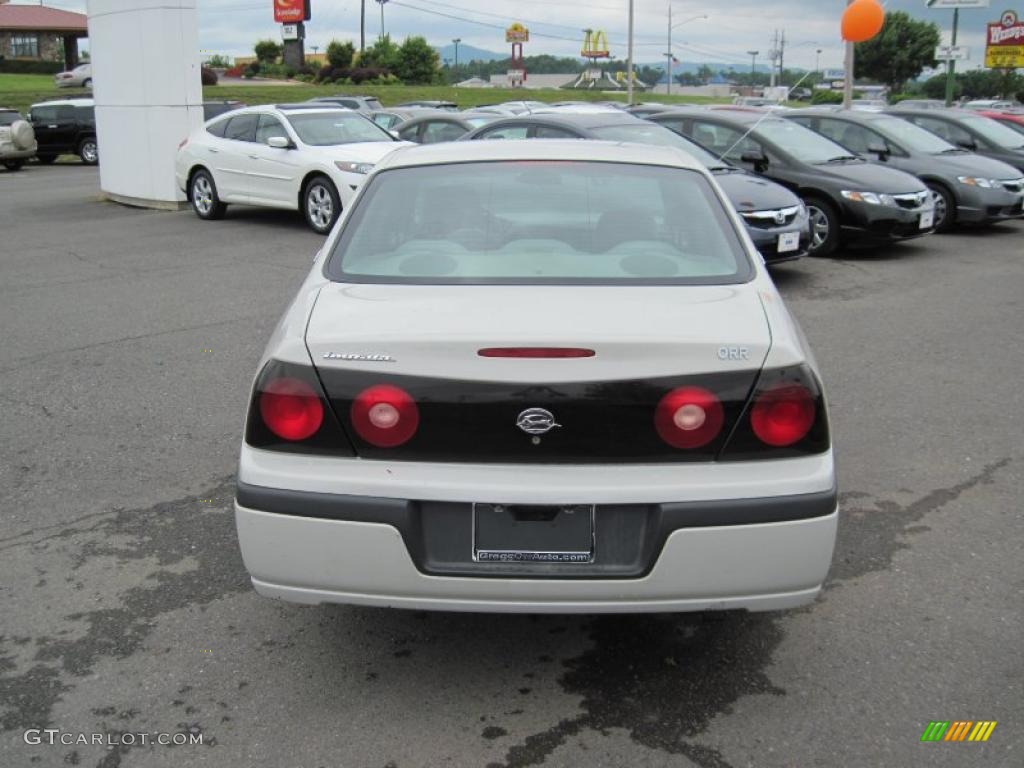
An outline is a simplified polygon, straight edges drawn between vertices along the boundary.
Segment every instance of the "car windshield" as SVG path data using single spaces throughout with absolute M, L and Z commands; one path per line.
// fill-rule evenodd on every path
M 760 136 L 774 143 L 782 150 L 798 160 L 808 164 L 823 164 L 838 158 L 851 157 L 850 152 L 841 146 L 803 126 L 788 120 L 776 119 L 766 119 L 760 123 L 754 131 L 755 135 Z
M 1000 124 L 1013 130 L 1019 134 L 1024 135 L 1024 123 L 1012 121 L 1006 120 L 1008 121 L 1000 121 Z
M 1024 148 L 1024 142 L 1019 134 L 997 121 L 981 116 L 971 116 L 961 118 L 961 122 L 994 144 L 1003 148 L 1018 149 Z
M 895 117 L 875 120 L 871 122 L 871 126 L 887 137 L 902 145 L 911 151 L 932 154 L 939 154 L 957 149 L 953 145 L 932 133 L 908 121 Z
M 729 284 L 748 280 L 751 266 L 725 208 L 704 176 L 694 170 L 614 162 L 528 160 L 460 163 L 393 169 L 377 174 L 368 183 L 333 250 L 327 275 L 340 282 L 477 284 Z
M 591 128 L 592 132 L 601 139 L 607 140 L 676 147 L 688 153 L 707 168 L 728 167 L 726 161 L 720 161 L 711 153 L 666 127 L 656 124 L 643 122 L 638 124 L 625 124 Z
M 331 111 L 287 115 L 287 119 L 302 142 L 312 146 L 328 146 L 355 143 L 389 141 L 395 140 L 391 135 L 370 120 L 351 112 Z
M 0 126 L 11 126 L 15 121 L 23 119 L 19 113 L 14 111 L 0 111 Z

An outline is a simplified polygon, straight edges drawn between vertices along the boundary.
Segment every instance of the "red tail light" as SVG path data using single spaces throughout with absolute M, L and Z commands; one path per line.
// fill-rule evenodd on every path
M 685 449 L 697 448 L 708 444 L 718 436 L 724 423 L 724 414 L 722 404 L 712 392 L 699 387 L 684 387 L 673 390 L 664 396 L 658 405 L 655 414 L 655 427 L 660 437 L 668 444 L 676 448 Z
M 367 442 L 375 446 L 385 448 L 396 447 L 405 443 L 413 437 L 419 425 L 419 410 L 414 400 L 404 389 L 391 385 L 376 385 L 363 390 L 353 401 L 350 414 L 353 427 L 358 435 Z
M 324 409 L 320 398 L 310 385 L 296 378 L 284 377 L 271 380 L 262 389 L 259 396 L 260 413 L 264 423 L 276 436 L 289 441 L 301 441 L 314 435 L 323 423 Z
M 803 439 L 809 433 L 814 423 L 816 409 L 814 395 L 804 387 L 798 384 L 785 384 L 763 392 L 756 398 L 751 413 L 751 425 L 756 437 L 766 444 L 777 447 L 789 446 Z
M 498 358 L 542 358 L 546 359 L 557 358 L 586 358 L 595 356 L 594 350 L 582 348 L 546 347 L 502 347 L 498 348 L 485 348 L 478 350 L 478 355 L 483 357 Z

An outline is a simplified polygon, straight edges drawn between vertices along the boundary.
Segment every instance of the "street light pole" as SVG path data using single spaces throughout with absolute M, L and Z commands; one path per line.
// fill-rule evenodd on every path
M 628 5 L 628 48 L 627 71 L 627 99 L 629 104 L 633 103 L 634 88 L 633 87 L 633 74 L 634 34 L 634 0 L 629 0 Z
M 390 0 L 374 0 L 380 5 L 381 19 L 381 26 L 380 39 L 383 40 L 385 36 L 384 15 L 384 5 Z
M 755 50 L 753 51 L 747 51 L 747 54 L 752 57 L 751 80 L 751 86 L 755 85 L 754 84 L 754 77 L 756 73 L 756 58 L 760 51 Z
M 672 10 L 671 3 L 669 3 L 668 10 L 668 24 L 666 58 L 666 71 L 667 79 L 666 88 L 667 95 L 671 95 L 673 69 L 672 64 Z
M 455 47 L 454 52 L 454 68 L 457 69 L 458 65 L 458 47 L 461 41 L 461 38 L 453 38 L 452 41 Z

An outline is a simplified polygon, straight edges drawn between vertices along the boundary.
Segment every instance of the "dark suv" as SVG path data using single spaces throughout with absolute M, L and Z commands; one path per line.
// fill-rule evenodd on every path
M 94 103 L 92 99 L 72 99 L 61 101 L 51 101 L 32 105 L 28 117 L 34 129 L 38 144 L 37 159 L 44 164 L 52 163 L 61 154 L 77 154 L 85 164 L 94 165 L 99 161 L 94 112 Z

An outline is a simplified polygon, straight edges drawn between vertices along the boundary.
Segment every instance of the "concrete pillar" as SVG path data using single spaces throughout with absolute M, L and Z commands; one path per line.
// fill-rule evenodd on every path
M 174 161 L 178 144 L 203 122 L 196 0 L 87 0 L 91 60 L 100 163 L 100 186 L 108 198 L 130 205 L 175 209 L 183 206 L 185 198 L 174 179 Z

